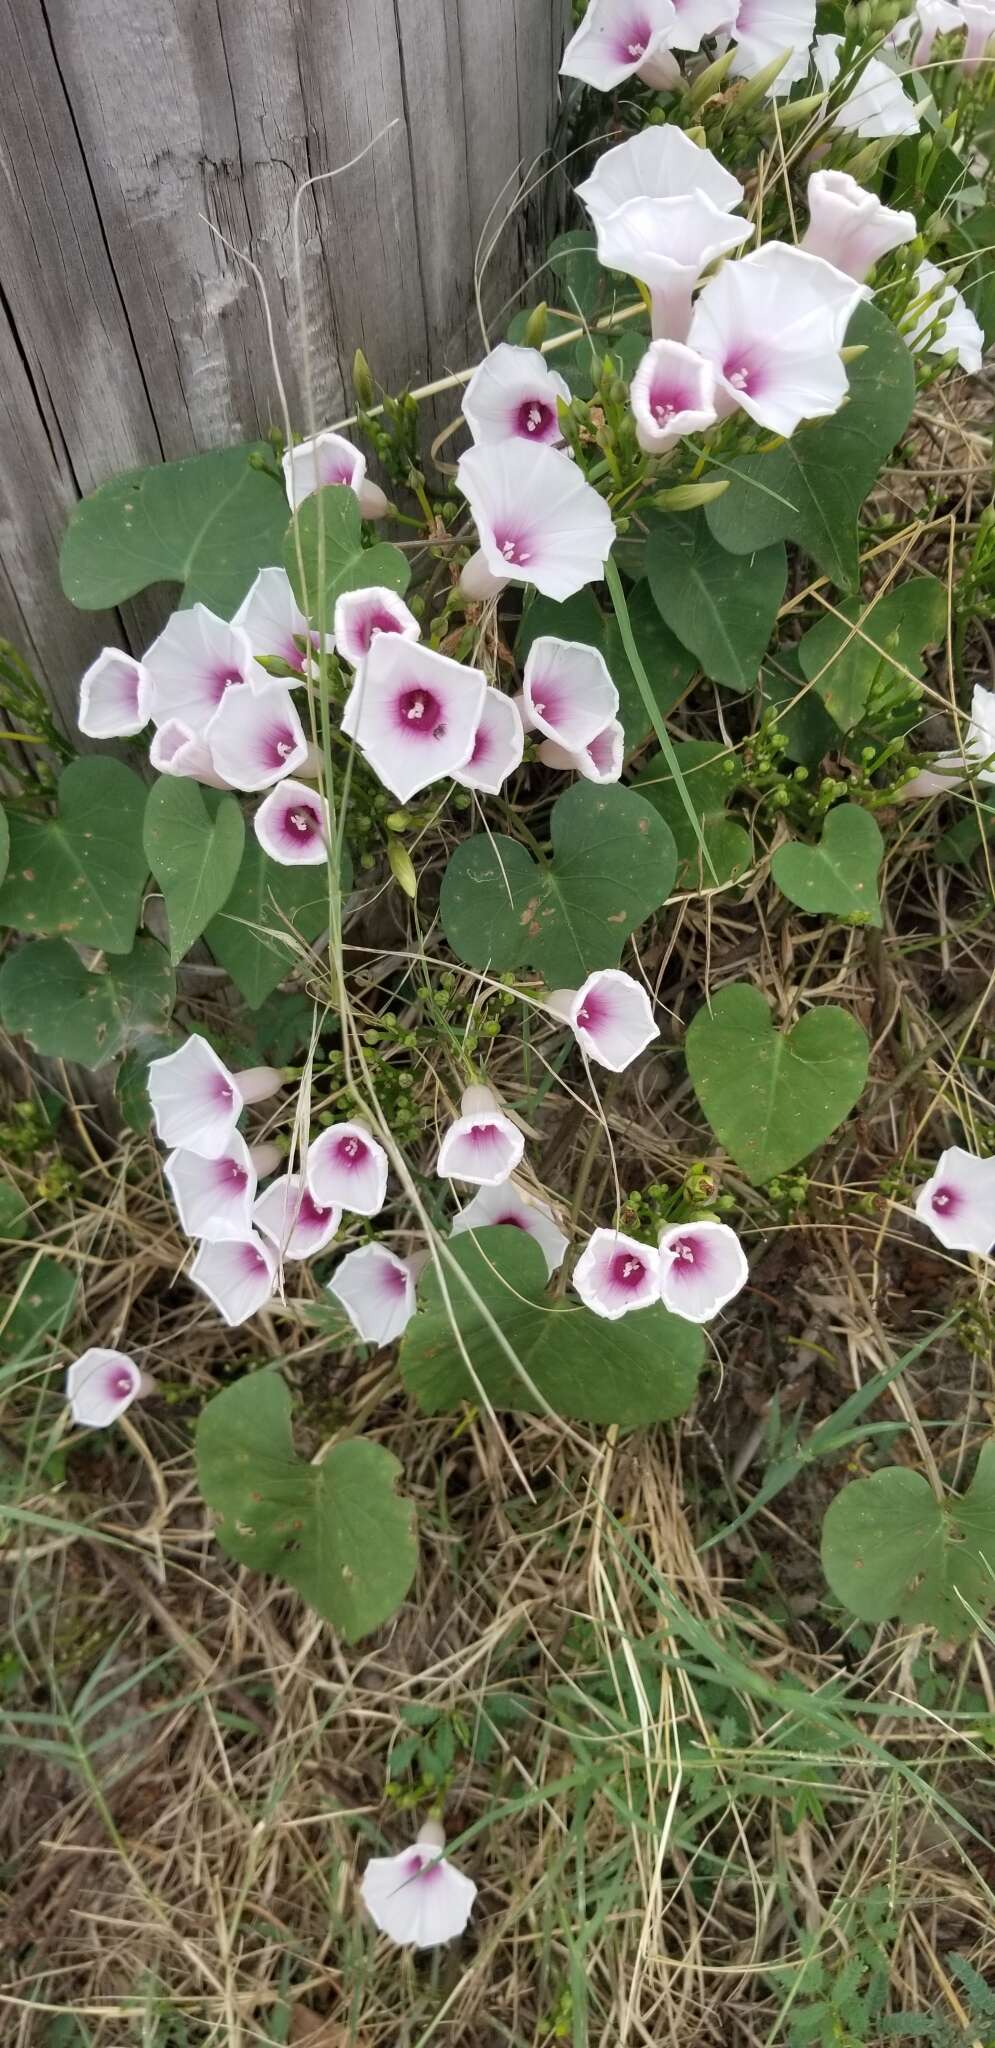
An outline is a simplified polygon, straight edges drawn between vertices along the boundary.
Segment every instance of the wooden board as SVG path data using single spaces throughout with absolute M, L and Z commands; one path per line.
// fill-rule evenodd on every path
M 306 427 L 303 369 L 306 346 L 319 425 L 351 410 L 350 363 L 358 346 L 389 389 L 469 363 L 483 348 L 474 295 L 474 259 L 490 210 L 507 187 L 495 226 L 512 205 L 520 162 L 527 170 L 551 138 L 569 0 L 60 0 L 0 0 L 0 140 L 6 177 L 0 220 L 0 359 L 5 427 L 0 492 L 0 629 L 34 664 L 70 730 L 79 671 L 107 639 L 141 649 L 168 608 L 168 592 L 125 608 L 125 616 L 77 614 L 60 595 L 57 548 L 72 499 L 123 468 L 255 436 L 280 418 L 259 287 L 214 229 L 261 268 L 269 296 L 279 361 L 297 427 Z M 492 341 L 500 336 L 534 252 L 521 209 L 500 232 L 481 292 Z M 294 270 L 294 195 L 312 177 L 300 207 L 300 275 Z M 375 147 L 350 169 L 325 179 L 378 137 Z

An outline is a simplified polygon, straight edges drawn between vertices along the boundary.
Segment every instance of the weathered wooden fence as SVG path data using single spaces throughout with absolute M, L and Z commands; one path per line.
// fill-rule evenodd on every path
M 273 373 L 258 287 L 211 227 L 260 266 L 270 298 L 277 348 L 296 421 L 303 424 L 292 232 L 293 197 L 302 182 L 347 162 L 393 122 L 390 132 L 351 170 L 308 191 L 302 209 L 303 285 L 317 412 L 327 422 L 349 411 L 349 367 L 359 345 L 389 388 L 461 365 L 481 348 L 474 307 L 474 253 L 492 205 L 551 138 L 569 0 L 0 0 L 0 145 L 4 178 L 0 234 L 0 632 L 21 648 L 69 719 L 79 672 L 107 640 L 142 645 L 159 622 L 162 607 L 149 597 L 115 615 L 76 613 L 60 594 L 57 547 L 73 500 L 119 470 L 254 436 L 277 419 Z M 521 278 L 527 254 L 521 213 L 502 235 L 486 280 L 486 304 L 496 311 Z

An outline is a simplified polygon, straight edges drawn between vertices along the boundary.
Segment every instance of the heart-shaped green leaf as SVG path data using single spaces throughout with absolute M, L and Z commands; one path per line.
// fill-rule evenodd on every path
M 743 555 L 790 537 L 800 544 L 836 584 L 849 589 L 856 583 L 858 571 L 856 516 L 885 459 L 910 418 L 915 400 L 915 375 L 911 351 L 884 314 L 871 305 L 861 305 L 847 329 L 847 342 L 866 349 L 849 367 L 849 402 L 826 421 L 803 424 L 788 441 L 770 452 L 736 458 L 722 470 L 730 488 L 708 506 L 706 516 L 713 535 L 729 551 Z
M 203 788 L 190 778 L 162 776 L 149 793 L 144 818 L 144 844 L 148 864 L 163 893 L 169 922 L 171 959 L 178 963 L 202 934 L 211 918 L 225 905 L 238 874 L 245 843 L 245 825 L 236 799 Z
M 433 1267 L 427 1267 L 419 1285 L 419 1306 L 402 1339 L 399 1362 L 404 1383 L 426 1413 L 440 1413 L 464 1400 L 477 1401 L 481 1384 L 494 1406 L 529 1413 L 542 1412 L 544 1403 L 560 1416 L 597 1423 L 634 1426 L 683 1414 L 693 1397 L 704 1352 L 701 1329 L 657 1307 L 637 1312 L 611 1326 L 572 1299 L 550 1299 L 546 1263 L 535 1241 L 521 1230 L 490 1226 L 450 1241 L 457 1272 L 446 1262 L 443 1269 L 452 1310 L 447 1309 Z M 477 1380 L 467 1371 L 463 1351 L 469 1356 Z M 458 1327 L 462 1352 L 454 1334 L 453 1317 Z
M 942 586 L 934 577 L 918 576 L 884 593 L 878 600 L 849 599 L 815 624 L 797 645 L 802 674 L 811 682 L 838 728 L 851 731 L 865 715 L 873 686 L 878 691 L 922 675 L 921 651 L 944 638 L 947 625 L 947 598 Z
M 786 554 L 780 542 L 752 549 L 748 558 L 727 551 L 710 529 L 701 509 L 684 515 L 649 515 L 645 558 L 651 593 L 667 626 L 697 658 L 707 678 L 740 691 L 753 687 L 784 596 L 787 572 Z
M 57 816 L 43 820 L 15 813 L 10 820 L 10 866 L 0 890 L 0 923 L 32 934 L 57 934 L 112 953 L 128 953 L 133 945 L 142 892 L 148 870 L 142 842 L 142 822 L 146 797 L 145 785 L 122 762 L 93 755 L 70 763 L 59 780 Z
M 0 1177 L 0 1240 L 11 1242 L 23 1240 L 27 1232 L 28 1222 L 28 1206 L 19 1189 L 10 1181 Z
M 523 618 L 516 642 L 516 655 L 523 665 L 535 638 L 548 635 L 592 645 L 602 654 L 619 694 L 619 717 L 623 726 L 627 752 L 642 742 L 650 730 L 650 720 L 639 686 L 626 656 L 616 618 L 603 614 L 591 590 L 586 589 L 561 604 L 540 595 L 533 600 Z M 649 681 L 660 718 L 665 720 L 688 688 L 696 669 L 695 658 L 666 627 L 645 578 L 634 585 L 628 596 L 629 622 Z
M 830 717 L 818 695 L 801 672 L 796 646 L 788 647 L 781 645 L 773 650 L 764 665 L 761 678 L 765 706 L 773 706 L 777 714 L 777 730 L 787 741 L 787 759 L 803 764 L 813 772 L 825 756 L 839 746 L 839 729 Z
M 357 497 L 349 486 L 337 485 L 322 488 L 304 500 L 281 543 L 281 557 L 302 609 L 316 622 L 321 614 L 326 631 L 330 631 L 336 598 L 345 592 L 374 585 L 384 586 L 402 595 L 411 579 L 407 560 L 400 550 L 382 541 L 365 548 L 363 544 L 362 523 Z M 301 579 L 299 553 L 305 573 Z M 323 605 L 318 601 L 323 588 Z
M 240 868 L 222 911 L 211 919 L 203 934 L 216 959 L 227 971 L 251 1008 L 256 1009 L 301 960 L 300 941 L 311 943 L 331 922 L 326 868 L 279 865 L 263 852 L 253 832 L 246 837 Z M 345 852 L 340 880 L 343 892 L 351 886 L 351 868 Z
M 81 609 L 110 608 L 154 583 L 181 583 L 183 605 L 201 602 L 228 619 L 244 597 L 259 568 L 279 561 L 287 519 L 286 494 L 274 476 L 251 466 L 248 457 L 257 452 L 272 461 L 272 449 L 262 443 L 213 451 L 118 476 L 84 499 L 73 511 L 62 546 L 60 568 L 65 595 Z
M 716 1136 L 753 1183 L 760 1184 L 798 1163 L 824 1142 L 857 1102 L 867 1077 L 868 1041 L 856 1019 L 835 1006 L 810 1011 L 789 1032 L 776 1029 L 765 997 L 751 984 L 737 984 L 723 989 L 693 1019 L 686 1038 L 686 1060 L 697 1099 Z
M 552 858 L 539 866 L 520 843 L 503 836 L 478 835 L 463 843 L 451 857 L 443 880 L 440 907 L 443 928 L 454 953 L 468 965 L 502 972 L 530 962 L 554 986 L 577 987 L 593 969 L 617 964 L 626 938 L 670 894 L 678 860 L 671 831 L 650 805 L 628 789 L 577 783 L 557 801 L 551 814 Z
M 846 1485 L 830 1505 L 822 1527 L 822 1564 L 835 1597 L 859 1618 L 876 1624 L 895 1616 L 906 1628 L 926 1624 L 950 1641 L 961 1641 L 973 1631 L 973 1613 L 985 1617 L 995 1599 L 995 1441 L 983 1446 L 968 1493 L 938 1501 L 924 1476 L 902 1467 L 890 1467 Z
M 872 815 L 857 805 L 845 804 L 832 809 L 825 818 L 820 845 L 813 847 L 795 841 L 779 846 L 772 859 L 772 876 L 787 897 L 810 915 L 827 914 L 851 919 L 878 927 L 882 921 L 876 881 L 884 850 L 882 835 Z
M 10 955 L 0 971 L 0 1007 L 7 1030 L 24 1038 L 35 1051 L 97 1068 L 113 1058 L 130 1040 L 150 1029 L 160 1029 L 169 1021 L 175 996 L 175 978 L 167 953 L 156 941 L 140 936 L 129 956 L 108 962 L 102 972 L 89 972 L 71 945 L 63 939 L 41 940 Z
M 256 1371 L 216 1395 L 201 1412 L 196 1431 L 197 1470 L 203 1495 L 217 1519 L 216 1535 L 225 1552 L 253 1570 L 272 1573 L 289 1583 L 350 1643 L 387 1620 L 406 1595 L 416 1570 L 417 1552 L 413 1505 L 394 1492 L 401 1465 L 387 1450 L 356 1436 L 339 1443 L 316 1465 L 298 1457 L 293 1444 L 290 1395 L 282 1379 L 273 1371 Z
M 682 797 L 662 753 L 654 754 L 633 786 L 648 799 L 665 820 L 673 835 L 678 852 L 677 888 L 700 889 L 726 884 L 738 878 L 752 862 L 752 840 L 746 827 L 726 815 L 726 802 L 743 778 L 738 756 L 709 741 L 675 742 L 674 751 L 690 802 L 701 826 L 711 870 L 706 866 L 700 845 L 686 811 Z
M 77 1276 L 70 1265 L 51 1258 L 32 1257 L 13 1276 L 12 1291 L 13 1306 L 3 1319 L 0 1331 L 0 1355 L 26 1365 L 48 1360 L 50 1344 L 57 1341 L 74 1305 L 77 1289 Z
M 185 1034 L 174 1030 L 143 1032 L 125 1054 L 115 1076 L 115 1096 L 122 1120 L 129 1129 L 142 1134 L 149 1130 L 154 1119 L 148 1092 L 148 1074 L 151 1063 L 176 1051 L 183 1044 Z

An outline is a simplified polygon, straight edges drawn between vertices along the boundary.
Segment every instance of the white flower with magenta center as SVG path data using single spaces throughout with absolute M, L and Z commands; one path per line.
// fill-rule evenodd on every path
M 566 641 L 551 635 L 541 635 L 532 642 L 523 673 L 524 714 L 526 722 L 572 754 L 589 745 L 614 720 L 619 704 L 618 692 L 600 652 L 586 643 Z
M 717 418 L 714 402 L 714 369 L 707 360 L 679 341 L 663 339 L 654 342 L 641 360 L 630 385 L 630 399 L 640 446 L 649 454 L 665 453 L 686 435 L 707 431 Z
M 341 1304 L 360 1339 L 380 1347 L 389 1344 L 402 1334 L 416 1308 L 415 1275 L 412 1262 L 400 1258 L 383 1244 L 369 1243 L 347 1254 L 335 1271 L 328 1285 L 328 1292 Z
M 222 1153 L 208 1159 L 191 1150 L 174 1150 L 165 1160 L 164 1173 L 171 1190 L 183 1229 L 192 1237 L 214 1240 L 247 1238 L 251 1235 L 252 1209 L 257 1187 L 257 1172 L 247 1143 L 234 1131 Z
M 353 490 L 358 499 L 362 517 L 372 520 L 382 517 L 387 509 L 387 500 L 381 488 L 367 479 L 367 464 L 365 455 L 344 437 L 329 429 L 286 450 L 282 461 L 288 501 L 294 508 L 317 490 L 330 486 L 344 486 Z
M 715 374 L 717 410 L 720 417 L 739 406 L 761 425 L 788 437 L 803 420 L 834 414 L 847 396 L 847 376 L 839 354 L 852 313 L 869 290 L 818 257 L 784 244 L 773 242 L 723 267 L 704 287 L 697 300 L 689 336 L 690 345 L 710 361 Z
M 415 1846 L 393 1857 L 372 1859 L 364 1871 L 361 1888 L 363 1900 L 377 1928 L 397 1945 L 428 1949 L 459 1936 L 465 1930 L 476 1895 L 476 1885 L 444 1857 L 445 1835 L 439 1823 L 429 1822 L 421 1829 Z
M 149 1063 L 147 1086 L 158 1136 L 169 1148 L 189 1150 L 206 1159 L 217 1158 L 226 1149 L 245 1105 L 268 1098 L 283 1085 L 280 1071 L 262 1066 L 232 1074 L 202 1036 L 194 1033 L 177 1051 Z
M 460 581 L 464 594 L 474 599 L 496 595 L 509 581 L 533 585 L 545 595 L 561 601 L 600 578 L 615 538 L 614 523 L 606 503 L 566 455 L 551 447 L 515 440 L 473 447 L 460 458 L 456 484 L 469 503 L 481 546 L 464 570 Z
M 638 73 L 649 83 L 664 89 L 679 82 L 680 71 L 669 51 L 669 43 L 678 19 L 672 0 L 591 0 L 587 12 L 567 46 L 561 66 L 561 75 L 579 79 L 599 90 L 608 91 Z
M 660 1294 L 664 1305 L 671 1313 L 697 1324 L 707 1323 L 742 1290 L 750 1274 L 738 1236 L 729 1226 L 710 1219 L 668 1227 L 659 1238 L 660 1268 Z
M 462 409 L 475 443 L 499 442 L 515 438 L 534 443 L 559 443 L 563 438 L 558 419 L 557 402 L 571 403 L 570 387 L 562 377 L 549 368 L 541 351 L 501 342 L 477 367 L 464 392 Z
M 572 1283 L 585 1306 L 604 1319 L 617 1320 L 631 1311 L 649 1307 L 659 1299 L 659 1256 L 656 1249 L 614 1230 L 598 1229 L 593 1232 L 573 1272 Z
M 243 629 L 220 618 L 201 603 L 174 613 L 145 655 L 144 665 L 152 681 L 152 717 L 158 726 L 177 719 L 195 734 L 201 735 L 227 695 L 232 692 L 248 696 L 255 690 L 269 688 L 272 678 L 255 662 L 249 637 Z
M 492 1226 L 516 1228 L 535 1239 L 544 1256 L 550 1277 L 561 1266 L 570 1241 L 560 1228 L 550 1208 L 535 1197 L 527 1197 L 509 1181 L 496 1186 L 481 1186 L 471 1200 L 454 1215 L 451 1228 L 453 1236 Z
M 624 1071 L 659 1034 L 648 995 L 640 983 L 621 969 L 606 969 L 593 972 L 577 991 L 556 990 L 549 999 L 549 1009 L 569 1022 L 583 1051 L 596 1062 L 614 1073 Z
M 335 1205 L 320 1206 L 311 1195 L 301 1174 L 284 1174 L 273 1182 L 255 1201 L 252 1218 L 255 1227 L 275 1246 L 280 1257 L 286 1260 L 304 1260 L 324 1250 L 334 1237 L 341 1221 L 341 1212 Z
M 378 633 L 358 673 L 342 716 L 342 731 L 355 739 L 383 784 L 403 803 L 432 783 L 451 776 L 471 758 L 488 683 L 482 672 L 392 634 Z
M 931 1177 L 918 1193 L 914 1212 L 947 1249 L 989 1256 L 995 1243 L 995 1158 L 980 1158 L 955 1145 L 943 1152 Z
M 267 688 L 249 693 L 228 692 L 203 733 L 215 767 L 233 788 L 251 792 L 267 788 L 305 764 L 309 756 L 309 745 L 289 689 L 282 683 L 270 681 Z
M 305 1175 L 307 1187 L 313 1199 L 321 1207 L 338 1207 L 363 1216 L 376 1215 L 384 1205 L 388 1176 L 388 1157 L 386 1151 L 362 1124 L 350 1121 L 326 1127 L 311 1144 L 307 1156 Z
M 369 653 L 374 638 L 381 634 L 395 635 L 407 641 L 418 641 L 421 631 L 419 622 L 398 594 L 384 586 L 370 586 L 342 594 L 335 603 L 335 645 L 340 655 L 354 667 L 358 667 Z
M 276 1276 L 276 1258 L 272 1248 L 253 1232 L 247 1232 L 245 1238 L 202 1242 L 188 1275 L 193 1284 L 205 1293 L 229 1327 L 240 1326 L 272 1299 Z
M 885 207 L 875 194 L 864 190 L 852 176 L 842 171 L 818 171 L 808 178 L 809 224 L 800 246 L 858 281 L 862 281 L 882 256 L 913 239 L 918 231 L 915 214 Z
M 87 1350 L 69 1366 L 66 1377 L 65 1392 L 74 1422 L 80 1427 L 105 1428 L 122 1415 L 142 1390 L 143 1374 L 130 1357 L 117 1351 L 95 1347 Z
M 287 778 L 265 796 L 256 811 L 253 823 L 257 838 L 264 851 L 281 865 L 319 865 L 325 863 L 330 835 L 330 821 L 327 801 L 309 785 Z
M 99 739 L 134 736 L 146 726 L 151 715 L 153 692 L 153 679 L 146 665 L 118 649 L 105 648 L 81 678 L 78 714 L 79 729 L 86 736 Z

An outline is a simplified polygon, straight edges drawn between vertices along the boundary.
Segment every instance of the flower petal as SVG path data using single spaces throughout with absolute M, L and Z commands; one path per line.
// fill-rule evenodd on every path
M 134 736 L 146 726 L 151 714 L 153 690 L 152 676 L 144 664 L 118 649 L 105 648 L 84 674 L 80 686 L 78 721 L 80 731 L 89 737 L 100 739 Z
M 74 1422 L 79 1426 L 95 1428 L 107 1427 L 122 1415 L 141 1390 L 142 1375 L 139 1368 L 129 1356 L 114 1350 L 90 1348 L 74 1361 L 67 1370 L 65 1391 Z
M 596 1229 L 592 1235 L 573 1272 L 572 1284 L 586 1307 L 607 1320 L 617 1320 L 630 1311 L 651 1306 L 659 1297 L 659 1255 L 656 1249 L 614 1230 Z
M 241 1240 L 203 1241 L 188 1274 L 190 1281 L 207 1295 L 228 1325 L 234 1327 L 244 1323 L 272 1298 L 276 1274 L 276 1255 L 262 1238 L 250 1232 Z
M 193 1150 L 175 1149 L 164 1162 L 164 1173 L 176 1204 L 181 1226 L 192 1237 L 212 1240 L 245 1239 L 251 1235 L 252 1208 L 256 1193 L 257 1177 L 248 1146 L 236 1130 L 221 1153 L 208 1159 Z
M 477 367 L 465 390 L 462 409 L 476 443 L 497 442 L 517 437 L 526 441 L 558 444 L 563 438 L 557 411 L 557 400 L 570 404 L 570 386 L 548 366 L 539 350 L 501 342 Z
M 369 1243 L 347 1254 L 335 1271 L 328 1285 L 328 1292 L 341 1303 L 361 1340 L 378 1346 L 388 1345 L 401 1335 L 416 1308 L 415 1281 L 409 1264 L 380 1243 Z
M 306 1184 L 313 1199 L 322 1208 L 337 1207 L 366 1216 L 376 1215 L 384 1205 L 388 1175 L 388 1157 L 384 1149 L 363 1125 L 350 1121 L 326 1127 L 310 1145 L 306 1162 Z
M 307 762 L 309 746 L 289 690 L 281 683 L 270 681 L 266 687 L 253 692 L 228 692 L 204 732 L 216 767 L 233 788 L 248 791 L 266 789 Z
M 407 641 L 418 641 L 421 629 L 418 621 L 400 596 L 384 586 L 371 586 L 344 593 L 337 599 L 335 609 L 335 644 L 340 655 L 355 668 L 364 661 L 376 636 L 383 633 L 397 635 Z
M 327 801 L 311 787 L 288 777 L 266 795 L 255 812 L 254 827 L 259 843 L 268 855 L 282 865 L 320 865 L 326 862 L 330 835 L 330 825 Z
M 736 1233 L 728 1226 L 711 1219 L 669 1227 L 659 1239 L 661 1300 L 670 1312 L 697 1324 L 708 1323 L 742 1289 L 749 1277 L 749 1267 Z
M 280 1257 L 286 1260 L 302 1260 L 315 1255 L 327 1247 L 334 1237 L 341 1221 L 341 1210 L 333 1205 L 321 1206 L 314 1201 L 301 1174 L 284 1174 L 272 1183 L 256 1200 L 253 1211 L 253 1223 L 276 1247 Z
M 358 673 L 342 722 L 343 731 L 355 738 L 367 760 L 387 788 L 403 803 L 435 781 L 451 776 L 470 758 L 488 684 L 482 672 L 393 635 L 375 635 L 369 654 Z
M 469 759 L 455 773 L 454 780 L 464 787 L 496 795 L 507 779 L 522 762 L 525 737 L 522 721 L 515 702 L 496 688 L 487 688 Z
M 236 1080 L 204 1038 L 194 1034 L 176 1052 L 150 1062 L 147 1086 L 158 1136 L 168 1147 L 189 1150 L 206 1159 L 217 1158 L 227 1148 L 243 1108 L 243 1097 Z
M 526 720 L 548 738 L 573 754 L 589 744 L 613 721 L 618 709 L 618 693 L 601 652 L 587 644 L 566 641 L 553 636 L 538 636 L 531 645 L 523 674 L 523 695 Z
M 995 1157 L 983 1159 L 956 1145 L 943 1152 L 931 1177 L 918 1193 L 914 1211 L 946 1248 L 990 1256 L 995 1242 Z
M 622 970 L 606 969 L 593 972 L 574 996 L 571 1011 L 571 1023 L 581 1046 L 587 1055 L 614 1073 L 624 1071 L 659 1034 L 648 995 L 642 985 Z
M 479 1111 L 457 1118 L 445 1133 L 438 1157 L 436 1171 L 439 1177 L 456 1179 L 484 1186 L 498 1186 L 505 1182 L 520 1162 L 524 1153 L 524 1134 L 500 1111 Z

